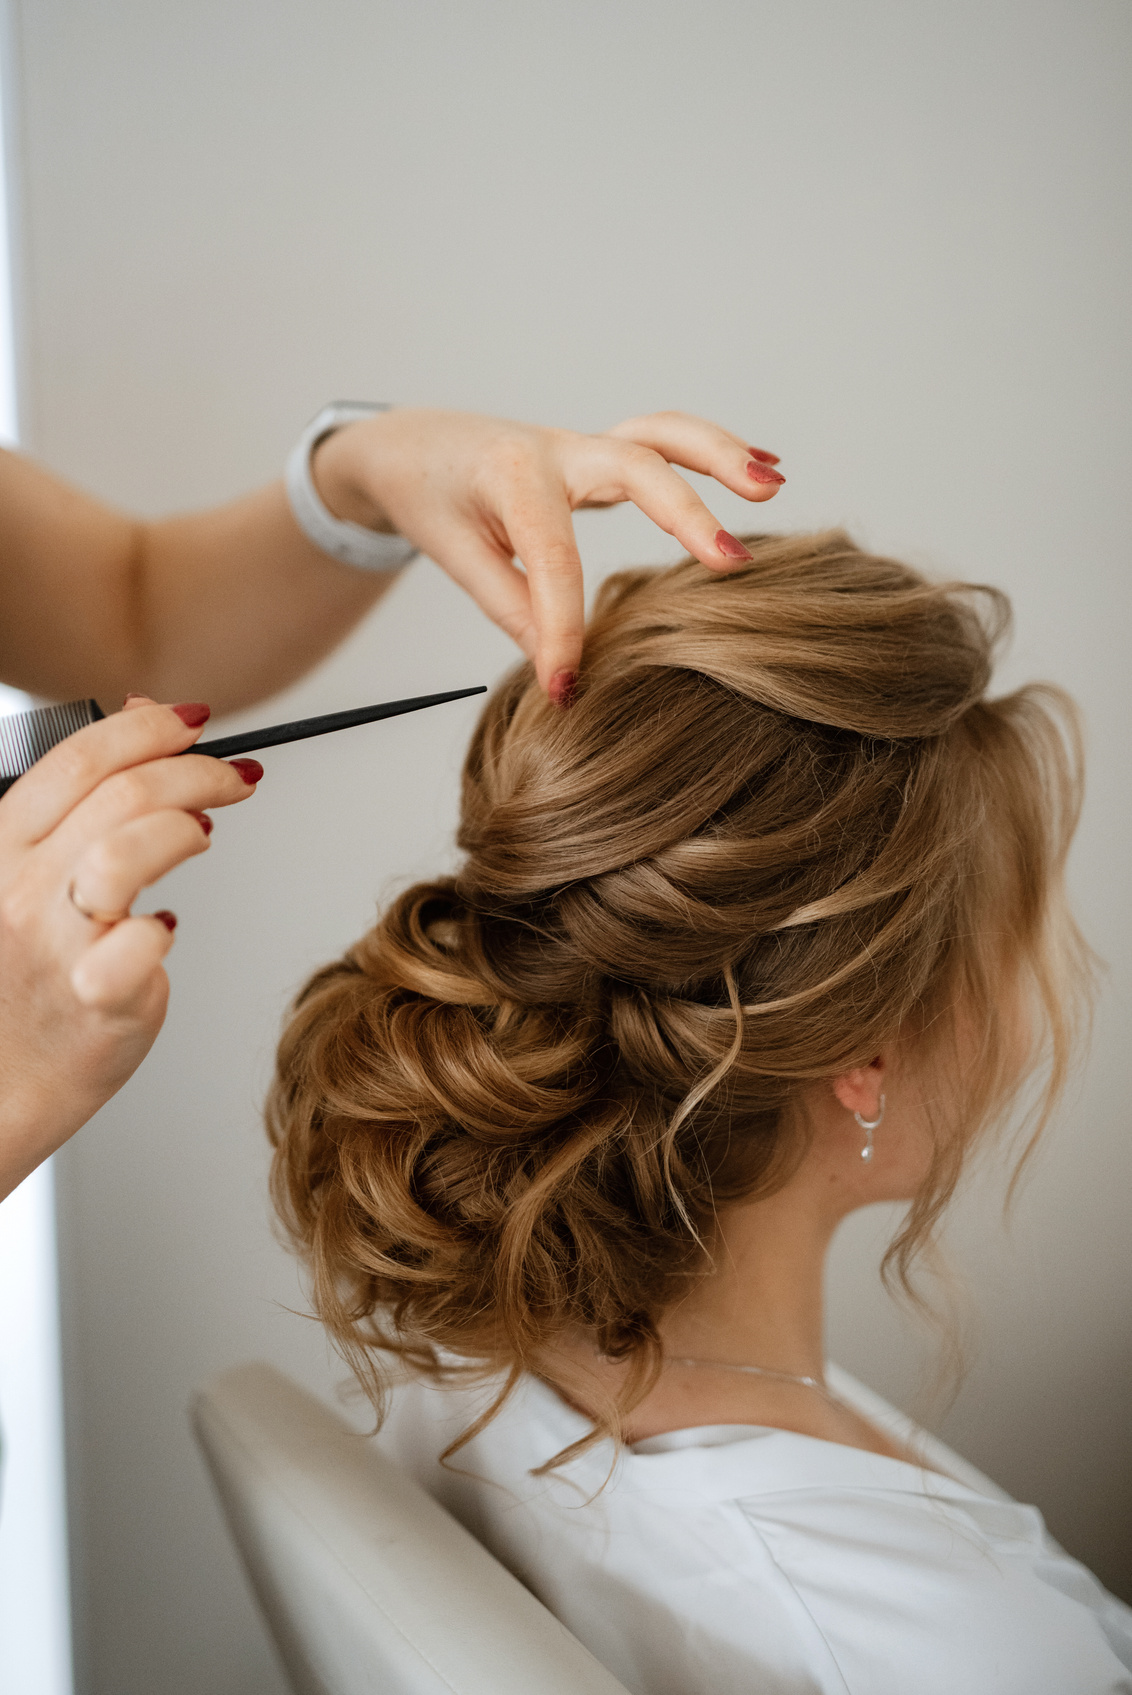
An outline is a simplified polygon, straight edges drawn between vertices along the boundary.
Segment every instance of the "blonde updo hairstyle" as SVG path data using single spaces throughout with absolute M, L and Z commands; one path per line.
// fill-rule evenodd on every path
M 533 1367 L 554 1380 L 553 1344 L 583 1331 L 601 1352 L 630 1363 L 623 1398 L 596 1427 L 613 1432 L 661 1367 L 657 1318 L 710 1264 L 718 1208 L 783 1184 L 805 1151 L 800 1092 L 897 1044 L 950 1074 L 946 1110 L 931 1115 L 932 1161 L 885 1265 L 906 1282 L 912 1255 L 929 1241 L 972 1145 L 1036 1074 L 1038 1127 L 1066 1077 L 1088 965 L 1060 889 L 1080 796 L 1080 741 L 1072 703 L 1045 684 L 988 700 L 993 648 L 1009 622 L 1006 597 L 991 588 L 936 584 L 833 533 L 748 540 L 755 562 L 722 577 L 689 560 L 671 569 L 624 571 L 604 583 L 587 634 L 576 702 L 568 712 L 549 705 L 527 664 L 507 678 L 485 705 L 464 769 L 459 874 L 411 886 L 346 955 L 303 989 L 283 1038 L 269 1111 L 277 1205 L 311 1270 L 314 1307 L 380 1407 L 389 1352 L 438 1375 L 464 1360 L 508 1377 Z M 1030 1055 L 1019 1065 L 1015 1021 L 1002 1015 L 1015 984 L 1032 1010 Z

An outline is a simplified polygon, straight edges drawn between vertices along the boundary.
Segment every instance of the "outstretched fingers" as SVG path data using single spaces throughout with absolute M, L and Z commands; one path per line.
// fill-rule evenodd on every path
M 455 459 L 463 469 L 445 503 L 434 501 L 417 524 L 401 525 L 535 662 L 539 683 L 559 705 L 570 702 L 581 659 L 584 630 L 584 586 L 572 515 L 579 508 L 631 502 L 708 569 L 723 573 L 747 563 L 751 554 L 723 525 L 676 467 L 705 474 L 753 503 L 771 498 L 783 482 L 775 455 L 705 420 L 675 411 L 627 420 L 600 436 L 484 420 L 455 420 L 472 445 Z M 451 418 L 441 421 L 446 442 L 454 426 Z
M 691 486 L 656 449 L 606 436 L 592 438 L 587 473 L 589 499 L 630 501 L 663 530 L 674 537 L 686 551 L 710 569 L 721 572 L 732 570 L 751 559 L 748 550 L 723 526 Z
M 749 501 L 760 502 L 772 498 L 786 479 L 774 468 L 780 463 L 777 455 L 750 445 L 741 438 L 710 421 L 678 411 L 666 411 L 622 421 L 607 434 L 652 450 L 670 463 L 711 477 Z

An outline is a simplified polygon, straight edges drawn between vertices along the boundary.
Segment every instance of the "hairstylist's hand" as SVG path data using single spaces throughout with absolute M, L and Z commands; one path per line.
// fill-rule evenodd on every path
M 164 1018 L 169 984 L 161 962 L 172 944 L 173 914 L 130 916 L 129 909 L 142 890 L 184 860 L 207 849 L 211 823 L 202 810 L 248 798 L 262 770 L 255 761 L 226 762 L 202 756 L 174 757 L 193 745 L 208 714 L 205 707 L 169 708 L 135 695 L 124 711 L 74 734 L 43 757 L 0 800 L 0 1196 L 6 1194 L 89 1118 L 131 1075 L 152 1045 Z
M 604 434 L 587 435 L 458 413 L 399 409 L 345 427 L 327 438 L 315 455 L 314 474 L 321 496 L 334 515 L 376 528 L 390 528 L 410 539 L 468 591 L 484 611 L 536 661 L 539 679 L 554 699 L 568 701 L 581 655 L 584 623 L 582 571 L 571 519 L 573 509 L 631 501 L 711 571 L 729 571 L 749 556 L 672 466 L 703 472 L 753 502 L 769 499 L 784 480 L 773 468 L 778 459 L 708 421 L 675 411 L 628 420 Z

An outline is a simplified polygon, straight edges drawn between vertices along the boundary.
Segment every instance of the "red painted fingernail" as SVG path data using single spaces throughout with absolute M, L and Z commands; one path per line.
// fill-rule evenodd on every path
M 195 702 L 176 704 L 171 708 L 187 727 L 198 727 L 207 722 L 211 715 L 209 706 L 203 703 Z
M 785 478 L 767 464 L 750 460 L 747 465 L 747 473 L 751 479 L 759 483 L 780 485 L 785 482 Z
M 780 462 L 780 456 L 768 452 L 754 447 L 748 447 L 747 450 L 753 459 L 763 464 L 776 465 Z
M 554 675 L 549 685 L 548 695 L 553 704 L 561 708 L 569 708 L 574 702 L 577 683 L 577 673 L 567 670 L 562 670 Z
M 239 758 L 228 761 L 240 776 L 242 780 L 250 786 L 256 785 L 261 779 L 264 773 L 262 765 L 256 759 Z
M 726 557 L 733 559 L 751 560 L 753 556 L 739 540 L 721 528 L 715 535 L 715 545 L 718 551 Z
M 171 933 L 177 928 L 177 917 L 172 911 L 166 910 L 160 910 L 151 915 L 162 924 Z
M 201 811 L 192 810 L 190 815 L 197 820 L 206 836 L 211 835 L 214 827 L 214 822 L 209 815 Z

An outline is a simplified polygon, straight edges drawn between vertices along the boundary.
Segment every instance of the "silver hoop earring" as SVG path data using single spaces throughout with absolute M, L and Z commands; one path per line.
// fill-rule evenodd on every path
M 885 1116 L 886 1098 L 883 1092 L 880 1097 L 878 1115 L 874 1120 L 867 1120 L 858 1112 L 853 1113 L 857 1123 L 866 1133 L 866 1140 L 860 1155 L 863 1162 L 868 1163 L 872 1161 L 874 1153 L 874 1132 L 881 1124 Z

